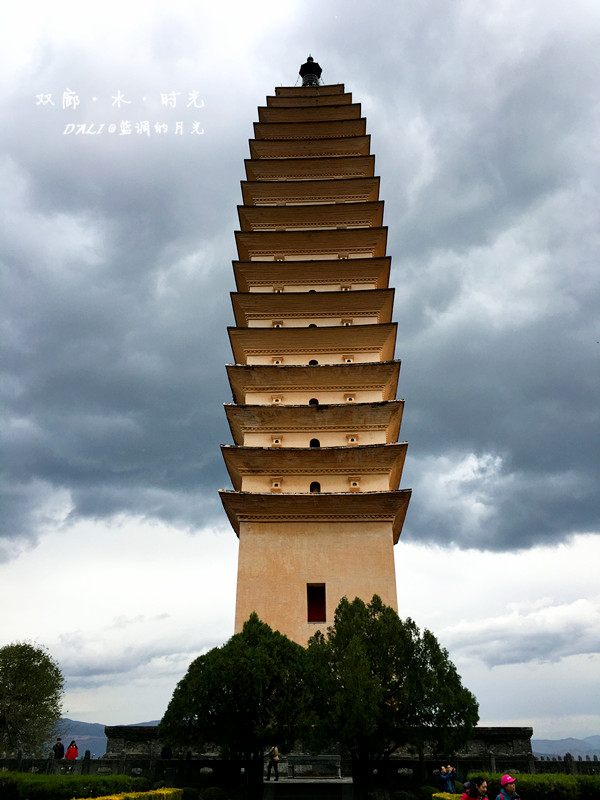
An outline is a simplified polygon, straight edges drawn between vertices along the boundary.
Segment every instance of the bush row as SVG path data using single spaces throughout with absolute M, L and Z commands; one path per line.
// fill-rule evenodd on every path
M 0 774 L 0 800 L 70 800 L 75 797 L 82 798 L 95 798 L 116 795 L 114 794 L 147 792 L 151 787 L 150 782 L 144 778 L 135 778 L 124 775 L 97 776 L 55 775 L 39 775 L 13 772 Z

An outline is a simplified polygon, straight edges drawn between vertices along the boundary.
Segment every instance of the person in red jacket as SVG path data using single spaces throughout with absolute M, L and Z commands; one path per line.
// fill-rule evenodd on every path
M 463 793 L 460 800 L 471 800 L 472 798 L 475 800 L 487 800 L 487 783 L 486 779 L 480 776 L 469 779 L 469 785 L 468 790 Z
M 78 759 L 78 749 L 75 741 L 73 739 L 66 751 L 65 758 L 70 761 Z

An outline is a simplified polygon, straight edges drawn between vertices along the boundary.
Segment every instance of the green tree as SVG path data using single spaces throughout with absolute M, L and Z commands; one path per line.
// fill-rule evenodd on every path
M 463 686 L 455 667 L 432 633 L 426 629 L 422 635 L 412 619 L 401 620 L 393 609 L 384 605 L 379 597 L 375 596 L 368 605 L 358 598 L 350 602 L 344 597 L 335 612 L 334 623 L 325 636 L 319 631 L 309 642 L 307 657 L 307 683 L 310 690 L 313 724 L 309 739 L 316 750 L 328 741 L 341 741 L 351 752 L 354 784 L 359 795 L 366 792 L 374 763 L 386 760 L 400 746 L 411 745 L 421 752 L 425 741 L 437 749 L 451 749 L 466 740 L 478 719 L 478 705 L 474 696 Z
M 223 758 L 238 759 L 247 763 L 253 794 L 261 795 L 263 757 L 268 746 L 275 744 L 284 749 L 296 737 L 303 711 L 302 694 L 305 650 L 279 632 L 275 632 L 254 613 L 244 625 L 242 632 L 234 635 L 223 647 L 213 649 L 192 662 L 187 673 L 177 686 L 159 728 L 159 736 L 173 745 L 196 750 L 206 745 L 217 745 Z
M 0 749 L 10 752 L 20 751 L 29 755 L 37 755 L 48 745 L 60 718 L 64 681 L 60 668 L 44 648 L 23 642 L 10 644 L 0 648 Z

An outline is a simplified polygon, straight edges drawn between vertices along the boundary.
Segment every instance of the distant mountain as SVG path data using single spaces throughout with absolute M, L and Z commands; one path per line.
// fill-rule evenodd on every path
M 88 723 L 72 720 L 68 718 L 62 718 L 59 723 L 57 735 L 61 737 L 66 750 L 71 740 L 75 740 L 78 747 L 80 757 L 84 756 L 86 750 L 90 750 L 92 757 L 100 757 L 106 753 L 107 741 L 104 731 L 104 725 L 97 723 Z
M 133 726 L 157 726 L 160 722 L 160 720 L 155 720 L 153 721 L 137 723 L 134 723 Z
M 72 720 L 68 718 L 62 718 L 59 724 L 57 735 L 61 737 L 66 750 L 71 740 L 75 740 L 78 747 L 80 757 L 84 756 L 86 750 L 90 750 L 91 756 L 96 757 L 102 756 L 106 753 L 107 745 L 107 740 L 104 731 L 106 725 L 97 723 L 89 723 Z M 154 721 L 135 723 L 134 726 L 155 726 L 159 724 L 160 720 L 154 720 Z
M 584 739 L 568 738 L 555 740 L 545 739 L 531 739 L 531 745 L 534 756 L 538 757 L 559 756 L 563 757 L 568 752 L 576 758 L 596 755 L 600 757 L 600 736 L 594 735 Z
M 585 737 L 583 741 L 590 743 L 594 748 L 600 749 L 600 735 L 591 735 L 593 736 Z

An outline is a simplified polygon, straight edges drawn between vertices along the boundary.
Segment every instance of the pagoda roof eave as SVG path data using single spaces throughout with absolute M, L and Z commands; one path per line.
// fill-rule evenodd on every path
M 359 433 L 364 430 L 369 431 L 384 431 L 387 443 L 396 441 L 400 430 L 404 401 L 399 400 L 370 403 L 350 403 L 319 405 L 247 405 L 225 404 L 225 410 L 234 441 L 238 445 L 242 445 L 244 434 L 263 431 L 271 434 L 293 432 L 349 430 Z
M 411 489 L 386 492 L 368 492 L 332 494 L 324 493 L 297 494 L 291 495 L 268 493 L 252 493 L 223 490 L 219 492 L 226 513 L 234 530 L 239 537 L 242 522 L 284 523 L 291 522 L 305 523 L 310 521 L 349 522 L 389 521 L 392 525 L 394 545 L 398 542 L 404 522 L 411 495 Z
M 305 475 L 328 474 L 338 475 L 367 472 L 371 474 L 383 474 L 388 476 L 388 489 L 395 490 L 399 486 L 407 448 L 407 442 L 396 443 L 313 448 L 307 447 L 248 447 L 232 445 L 221 445 L 221 449 L 233 486 L 237 491 L 241 490 L 243 475 Z
M 314 141 L 361 136 L 367 136 L 366 129 L 366 117 L 341 120 L 326 120 L 306 122 L 297 121 L 291 122 L 254 122 L 254 141 L 270 141 L 301 140 L 310 139 Z
M 342 103 L 335 105 L 286 107 L 264 106 L 258 106 L 258 119 L 259 123 L 336 121 L 343 120 L 360 119 L 362 115 L 361 110 L 361 103 Z
M 388 286 L 391 261 L 390 255 L 385 257 L 336 260 L 313 260 L 273 262 L 239 261 L 232 261 L 237 286 L 240 291 L 249 291 L 250 286 L 273 286 L 274 284 L 305 285 L 312 283 L 351 283 L 355 282 L 374 283 L 379 290 Z
M 239 260 L 272 260 L 289 257 L 299 260 L 303 257 L 314 255 L 318 258 L 321 254 L 336 257 L 343 253 L 347 257 L 382 257 L 386 255 L 387 233 L 387 226 L 376 227 L 333 229 L 318 229 L 271 231 L 235 231 L 235 236 Z
M 313 87 L 295 86 L 280 86 L 275 88 L 275 97 L 298 97 L 304 96 L 317 98 L 323 96 L 341 94 L 345 93 L 345 84 L 322 84 Z
M 250 319 L 259 319 L 270 320 L 281 315 L 286 319 L 319 318 L 331 318 L 333 314 L 351 316 L 377 316 L 377 323 L 389 323 L 392 317 L 394 290 L 389 288 L 378 290 L 366 290 L 321 292 L 309 294 L 305 292 L 266 293 L 231 292 L 231 299 L 237 326 L 247 326 Z
M 395 398 L 401 364 L 400 359 L 376 362 L 356 362 L 348 364 L 320 365 L 315 366 L 301 365 L 261 365 L 227 364 L 226 368 L 235 403 L 243 403 L 246 391 L 268 391 L 279 392 L 302 389 L 321 391 L 325 389 L 337 388 L 349 392 L 367 389 L 382 391 L 382 400 L 390 400 Z
M 260 138 L 249 140 L 250 159 L 274 159 L 366 156 L 370 154 L 370 135 L 341 135 L 337 137 L 312 139 L 305 137 Z
M 313 230 L 337 228 L 338 230 L 357 229 L 353 226 L 361 226 L 367 228 L 381 228 L 383 223 L 384 202 L 380 200 L 365 202 L 327 203 L 321 204 L 313 203 L 302 205 L 251 206 L 239 205 L 237 209 L 241 230 L 245 232 L 264 232 L 304 230 L 308 228 Z
M 374 154 L 364 156 L 351 156 L 308 158 L 262 159 L 244 159 L 247 181 L 269 180 L 340 179 L 370 177 L 374 177 L 375 159 Z
M 284 202 L 290 205 L 297 204 L 328 202 L 369 202 L 377 200 L 379 196 L 380 177 L 373 176 L 330 181 L 315 180 L 269 181 L 240 181 L 244 205 L 249 206 L 280 203 Z
M 232 350 L 236 363 L 245 365 L 249 356 L 270 356 L 277 353 L 286 354 L 310 353 L 316 356 L 329 353 L 343 354 L 354 351 L 377 354 L 379 362 L 393 360 L 397 323 L 308 327 L 255 327 L 249 328 L 227 327 Z

